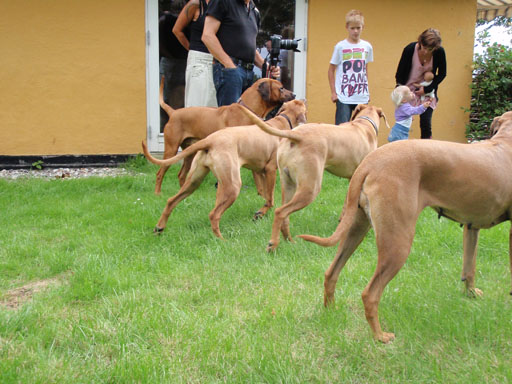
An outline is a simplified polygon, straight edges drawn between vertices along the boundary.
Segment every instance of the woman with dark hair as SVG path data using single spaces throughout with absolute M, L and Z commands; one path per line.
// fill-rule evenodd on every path
M 435 29 L 429 28 L 419 35 L 418 40 L 407 45 L 403 50 L 398 66 L 395 77 L 397 86 L 402 85 L 408 86 L 416 94 L 416 100 L 410 103 L 416 106 L 422 104 L 420 97 L 434 90 L 434 96 L 429 107 L 420 116 L 421 139 L 430 139 L 432 136 L 431 124 L 433 111 L 436 107 L 438 99 L 437 92 L 438 86 L 446 76 L 446 57 L 445 52 L 441 44 L 441 39 L 439 31 Z M 424 73 L 431 71 L 435 76 L 429 86 L 422 86 L 418 83 L 424 82 Z

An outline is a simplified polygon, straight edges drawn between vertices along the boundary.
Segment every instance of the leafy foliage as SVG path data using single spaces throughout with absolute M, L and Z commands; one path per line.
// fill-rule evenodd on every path
M 494 117 L 498 116 L 507 111 L 512 110 L 512 48 L 496 43 L 490 44 L 488 28 L 479 34 L 477 40 L 485 49 L 484 54 L 475 54 L 473 66 L 473 79 L 471 87 L 472 93 L 470 115 L 470 121 L 466 128 L 466 136 L 470 141 L 485 139 L 489 137 L 489 131 L 488 126 Z M 493 25 L 505 25 L 503 19 L 496 21 Z M 509 29 L 508 34 L 512 34 L 512 28 L 509 21 Z

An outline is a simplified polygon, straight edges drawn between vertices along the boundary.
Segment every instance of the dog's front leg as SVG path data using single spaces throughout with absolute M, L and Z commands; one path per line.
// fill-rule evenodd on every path
M 464 225 L 463 244 L 463 264 L 462 279 L 465 283 L 466 291 L 468 295 L 473 297 L 478 296 L 482 296 L 483 292 L 479 289 L 475 287 L 475 282 L 476 260 L 479 231 L 480 230 L 471 228 L 467 225 Z

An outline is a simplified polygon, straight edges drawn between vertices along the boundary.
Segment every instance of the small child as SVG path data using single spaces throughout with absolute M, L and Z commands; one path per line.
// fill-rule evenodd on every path
M 434 75 L 431 71 L 426 71 L 423 76 L 424 76 L 424 81 L 420 83 L 414 83 L 415 86 L 419 88 L 422 87 L 426 87 L 430 85 L 431 85 L 432 81 L 433 81 Z M 432 90 L 432 91 L 421 96 L 421 101 L 422 103 L 425 99 L 429 98 L 431 99 L 435 97 L 434 94 L 434 90 Z
M 335 125 L 349 121 L 352 113 L 357 104 L 367 104 L 369 100 L 369 92 L 367 74 L 367 67 L 368 63 L 373 61 L 373 49 L 370 43 L 360 38 L 364 25 L 364 16 L 359 10 L 350 10 L 346 16 L 346 28 L 349 36 L 335 45 L 328 72 L 328 76 L 331 93 L 331 101 L 336 103 L 336 108 Z
M 394 89 L 391 94 L 391 98 L 396 107 L 395 112 L 395 123 L 388 137 L 389 142 L 408 139 L 410 129 L 412 122 L 412 116 L 422 114 L 430 106 L 430 100 L 425 101 L 424 103 L 416 107 L 413 106 L 409 103 L 415 99 L 415 94 L 406 86 L 399 86 Z

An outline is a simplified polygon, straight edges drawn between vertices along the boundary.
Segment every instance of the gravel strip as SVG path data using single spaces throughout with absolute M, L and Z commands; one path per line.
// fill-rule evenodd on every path
M 58 179 L 74 179 L 94 176 L 99 177 L 113 177 L 125 175 L 133 175 L 133 172 L 130 172 L 123 168 L 102 167 L 87 167 L 83 168 L 51 168 L 39 170 L 15 169 L 8 169 L 0 170 L 0 178 L 7 179 L 35 178 Z

